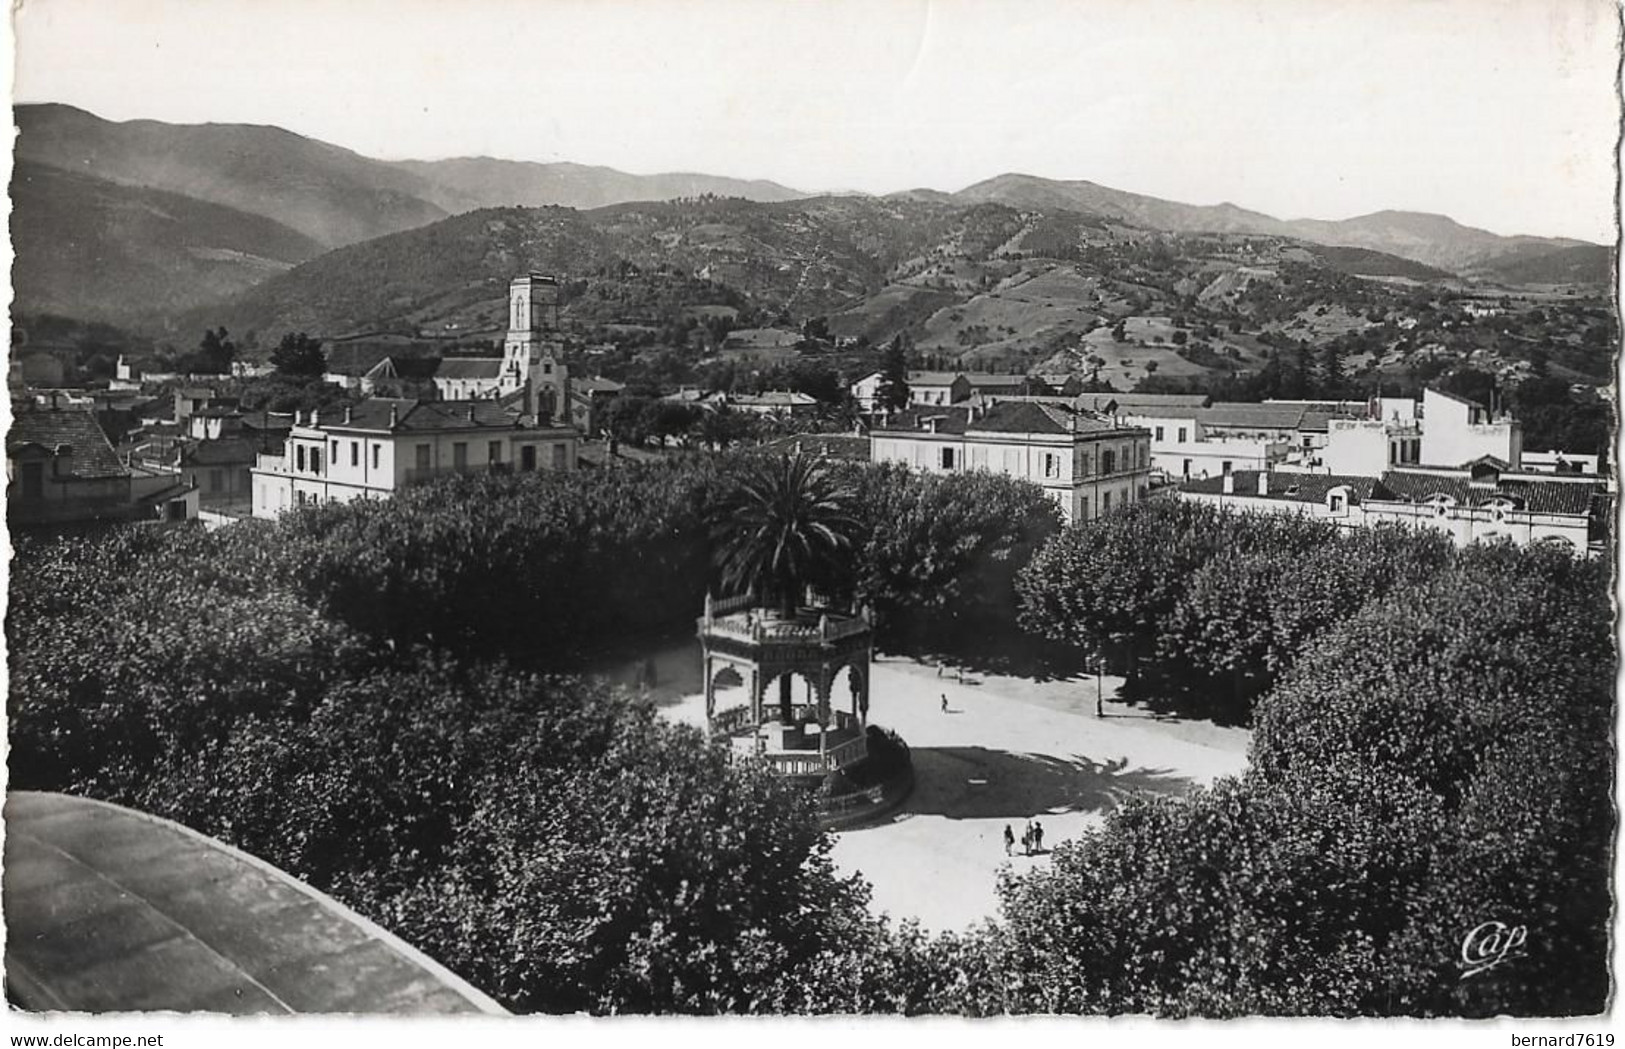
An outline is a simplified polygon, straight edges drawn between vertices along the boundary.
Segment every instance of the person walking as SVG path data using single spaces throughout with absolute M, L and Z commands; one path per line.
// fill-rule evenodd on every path
M 1030 819 L 1025 825 L 1022 837 L 1022 843 L 1025 855 L 1032 856 L 1033 834 L 1033 826 Z
M 1032 830 L 1034 845 L 1034 851 L 1042 853 L 1043 835 L 1043 831 L 1041 823 L 1034 821 L 1032 826 Z
M 1009 824 L 1006 824 L 1003 831 L 1004 846 L 1007 857 L 1012 855 L 1013 849 L 1015 842 L 1015 836 Z
M 945 694 L 942 694 L 941 699 L 941 712 L 946 715 L 949 711 L 948 701 Z

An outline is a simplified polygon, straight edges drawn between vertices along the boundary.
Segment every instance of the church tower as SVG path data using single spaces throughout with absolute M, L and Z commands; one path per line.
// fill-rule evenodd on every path
M 554 277 L 533 273 L 511 280 L 509 290 L 509 327 L 504 344 L 501 390 L 505 394 L 521 389 L 528 389 L 524 410 L 542 425 L 567 423 L 569 416 L 567 371 L 562 359 L 562 347 L 558 340 L 558 283 Z

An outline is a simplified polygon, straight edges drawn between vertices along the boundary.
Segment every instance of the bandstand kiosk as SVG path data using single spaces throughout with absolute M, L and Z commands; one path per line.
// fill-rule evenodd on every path
M 867 755 L 867 720 L 873 639 L 872 616 L 867 608 L 844 612 L 821 605 L 812 595 L 792 614 L 760 607 L 753 593 L 715 601 L 708 593 L 697 633 L 702 646 L 708 732 L 732 739 L 735 748 L 756 754 L 780 772 L 792 776 L 820 776 L 852 766 Z M 732 670 L 744 682 L 747 703 L 716 711 L 718 677 Z M 850 711 L 833 707 L 831 693 L 844 669 L 850 680 Z M 802 703 L 792 701 L 792 676 L 800 676 L 807 684 Z M 764 703 L 770 684 L 780 683 L 777 703 Z

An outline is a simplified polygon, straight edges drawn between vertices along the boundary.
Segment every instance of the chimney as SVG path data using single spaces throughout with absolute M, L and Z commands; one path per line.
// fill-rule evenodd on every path
M 320 425 L 320 408 L 311 410 L 310 421 L 312 426 L 315 427 Z
M 1257 481 L 1257 493 L 1261 498 L 1269 495 L 1269 474 L 1267 469 L 1259 471 Z
M 345 410 L 343 421 L 345 425 L 351 425 L 353 418 L 353 406 L 347 404 Z
M 391 403 L 390 410 L 388 428 L 393 431 L 398 425 L 399 419 L 399 412 L 398 405 Z
M 474 403 L 470 402 L 466 410 L 467 421 L 471 423 L 475 421 L 476 408 Z
M 293 425 L 298 426 L 303 425 L 303 413 L 301 409 L 296 408 L 293 413 Z

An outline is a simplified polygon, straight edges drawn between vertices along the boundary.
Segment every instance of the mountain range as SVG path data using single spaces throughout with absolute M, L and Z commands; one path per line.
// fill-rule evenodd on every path
M 1281 220 L 1229 204 L 1201 207 L 1074 181 L 1008 173 L 951 194 L 924 188 L 881 198 L 812 196 L 775 183 L 693 174 L 633 175 L 607 168 L 475 158 L 386 162 L 273 127 L 228 124 L 178 125 L 148 120 L 112 122 L 64 104 L 35 104 L 14 108 L 19 131 L 12 187 L 17 311 L 50 312 L 159 331 L 190 320 L 201 307 L 243 317 L 266 285 L 302 288 L 310 321 L 372 323 L 393 316 L 387 304 L 333 303 L 335 288 L 412 284 L 412 271 L 452 285 L 421 289 L 422 294 L 456 296 L 458 279 L 436 260 L 414 260 L 411 254 L 457 244 L 466 286 L 482 282 L 485 272 L 555 258 L 560 272 L 575 273 L 634 257 L 643 265 L 682 264 L 750 285 L 790 269 L 815 276 L 797 308 L 835 305 L 882 288 L 887 268 L 938 242 L 945 229 L 988 225 L 966 216 L 985 208 L 1044 217 L 1049 229 L 1123 227 L 1124 231 L 1260 235 L 1343 249 L 1340 266 L 1363 256 L 1376 273 L 1401 273 L 1400 259 L 1460 276 L 1498 281 L 1604 283 L 1612 277 L 1610 248 L 1561 238 L 1503 237 L 1435 215 L 1388 211 L 1345 221 Z M 704 214 L 625 205 L 676 198 L 742 198 L 766 209 L 712 231 L 683 225 Z M 770 244 L 752 240 L 752 224 L 774 233 Z M 322 285 L 336 267 L 349 267 L 347 280 Z M 548 206 L 545 220 L 510 210 Z M 663 260 L 662 247 L 687 248 Z

